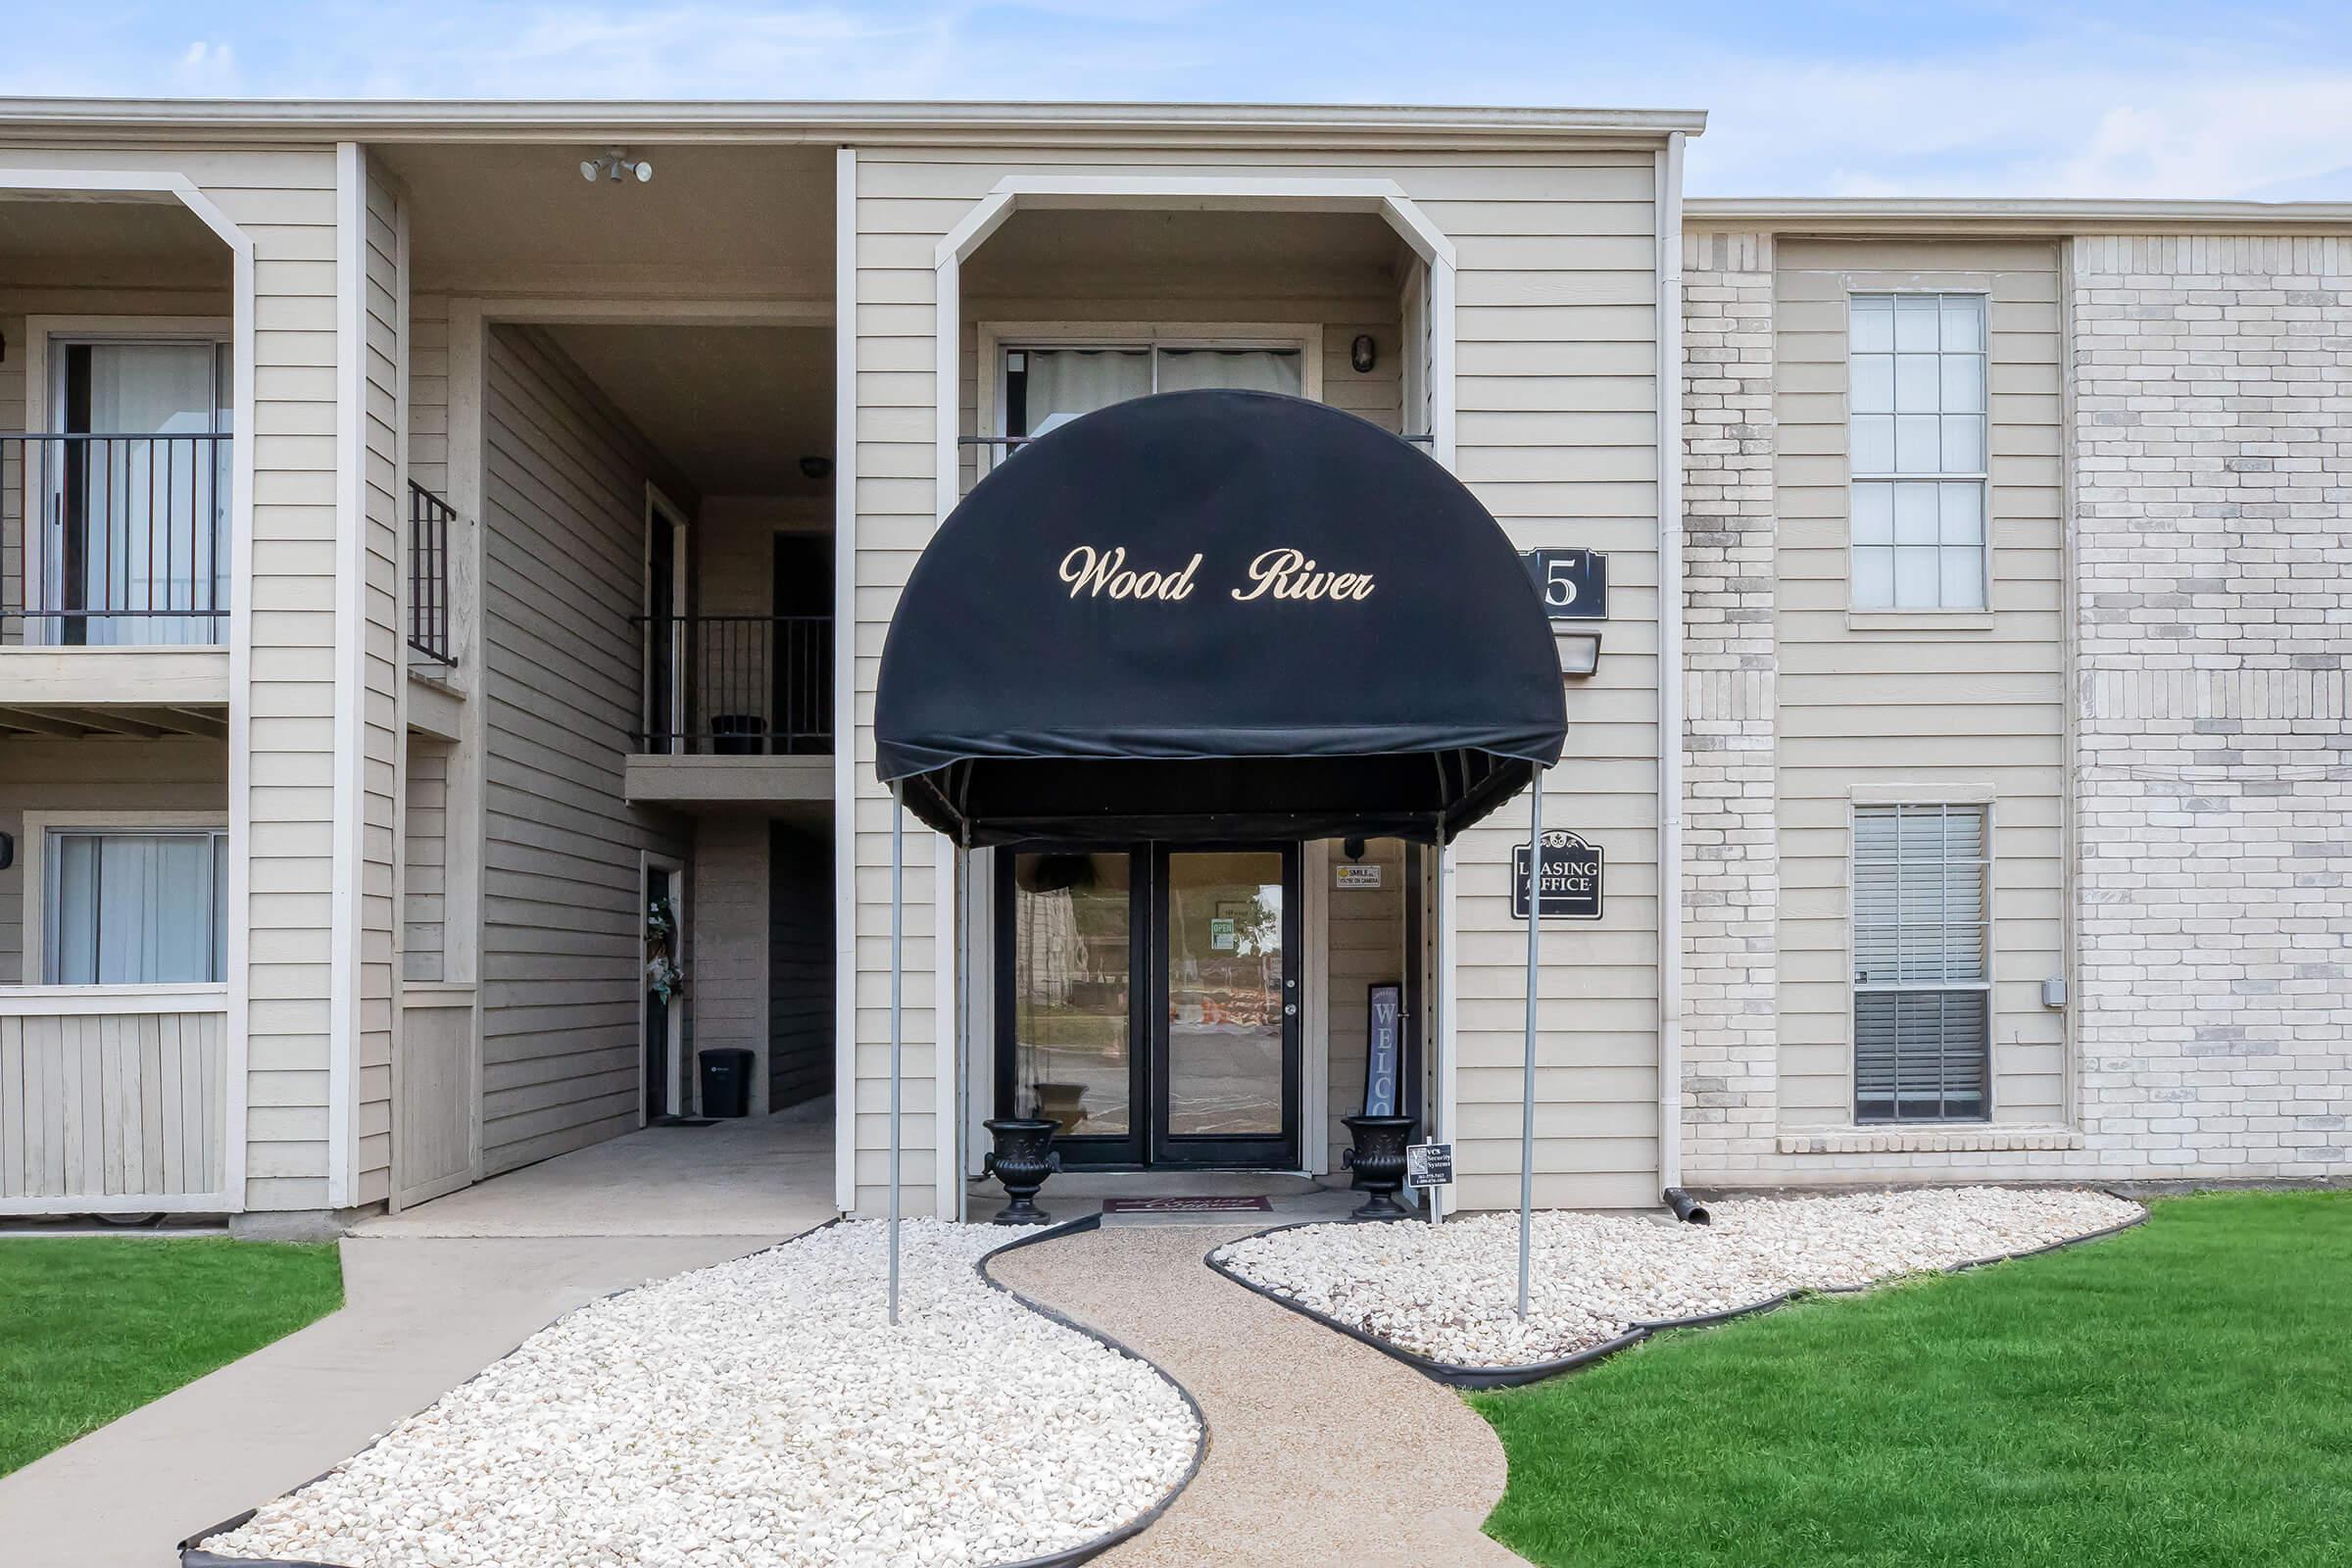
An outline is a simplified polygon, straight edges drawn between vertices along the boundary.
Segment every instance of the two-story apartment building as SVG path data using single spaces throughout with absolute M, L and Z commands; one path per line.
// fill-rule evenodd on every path
M 1537 1201 L 1639 1206 L 1672 1184 L 2342 1175 L 2352 1010 L 2352 710 L 2344 463 L 2352 365 L 2352 211 L 2244 204 L 1684 202 L 1681 156 L 1703 120 L 1681 113 L 1114 106 L 24 103 L 0 112 L 0 1212 L 325 1216 L 411 1203 L 698 1108 L 701 1056 L 748 1050 L 753 1116 L 829 1101 L 838 1206 L 872 1213 L 888 1180 L 891 798 L 876 771 L 875 685 L 902 588 L 950 513 L 1027 443 L 1104 408 L 1173 390 L 1248 389 L 1344 409 L 1456 476 L 1516 548 L 1606 580 L 1603 617 L 1553 620 L 1569 740 L 1544 785 L 1544 823 L 1599 862 L 1591 902 L 1546 927 L 1538 981 Z M 958 1212 L 996 1114 L 1054 1116 L 1070 1165 L 1334 1171 L 1364 1090 L 1372 1007 L 1399 1003 L 1406 1102 L 1457 1149 L 1462 1207 L 1516 1198 L 1527 936 L 1511 895 L 1524 800 L 1439 843 L 1396 836 L 962 844 L 906 822 L 903 1168 L 912 1211 Z

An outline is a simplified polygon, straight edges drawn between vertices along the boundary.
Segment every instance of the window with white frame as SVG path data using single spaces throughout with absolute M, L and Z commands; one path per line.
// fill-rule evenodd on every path
M 1858 1122 L 1982 1120 L 1988 1115 L 1989 1020 L 1987 869 L 1988 809 L 1981 805 L 1858 805 L 1853 821 L 1853 896 L 1855 1106 Z
M 1003 436 L 1039 437 L 1080 416 L 1113 404 L 1160 392 L 1204 388 L 1262 390 L 1300 397 L 1305 383 L 1303 350 L 1296 344 L 1226 343 L 1158 340 L 1135 342 L 1008 346 L 1003 350 Z
M 1849 300 L 1850 603 L 1860 610 L 1982 610 L 1987 604 L 1987 461 L 1986 301 L 1984 295 L 1962 293 L 1853 294 Z
M 216 829 L 51 829 L 45 842 L 44 978 L 50 984 L 95 985 L 219 982 L 225 978 L 226 833 Z

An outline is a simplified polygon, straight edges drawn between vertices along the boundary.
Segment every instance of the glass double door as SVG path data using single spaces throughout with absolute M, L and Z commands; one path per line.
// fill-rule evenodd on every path
M 996 1112 L 1049 1117 L 1061 1125 L 1055 1142 L 1067 1166 L 1298 1168 L 1299 997 L 1297 956 L 1298 853 L 1296 845 L 1155 846 L 1114 850 L 1006 850 L 999 852 Z

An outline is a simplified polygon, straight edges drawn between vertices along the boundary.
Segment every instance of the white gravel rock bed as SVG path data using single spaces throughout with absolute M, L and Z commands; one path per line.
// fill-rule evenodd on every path
M 369 1568 L 845 1568 L 1004 1564 L 1079 1545 L 1145 1513 L 1184 1478 L 1196 1452 L 1199 1423 L 1177 1389 L 1154 1369 L 1026 1308 L 976 1276 L 975 1260 L 1008 1239 L 996 1227 L 910 1220 L 904 1228 L 901 1327 L 885 1323 L 885 1229 L 878 1221 L 834 1226 L 779 1249 L 645 1286 L 576 1310 L 316 1483 L 264 1506 L 245 1526 L 204 1544 L 220 1555 L 292 1559 Z
M 1242 1240 L 1218 1250 L 1214 1257 L 1240 1275 L 1310 1310 L 1432 1359 L 1458 1366 L 1522 1366 L 1562 1358 L 1623 1335 L 1639 1322 L 1698 1316 L 1750 1306 L 1798 1289 L 1848 1288 L 2045 1246 L 2125 1224 L 2142 1212 L 2134 1203 L 2092 1191 L 1975 1187 L 1788 1199 L 1734 1200 L 1711 1204 L 1712 1227 L 1690 1226 L 1647 1217 L 1549 1211 L 1533 1218 L 1530 1317 L 1517 1318 L 1517 1215 L 1491 1214 L 1434 1226 L 1415 1222 L 1318 1225 Z

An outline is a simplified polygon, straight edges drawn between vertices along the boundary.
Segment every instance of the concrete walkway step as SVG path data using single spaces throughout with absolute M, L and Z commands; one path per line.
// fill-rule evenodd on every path
M 1492 1429 L 1454 1394 L 1370 1348 L 1239 1288 L 1200 1261 L 1210 1248 L 1265 1225 L 1110 1226 L 1020 1250 L 993 1261 L 990 1272 L 1003 1284 L 1121 1341 L 1161 1367 L 1193 1394 L 1209 1422 L 1209 1450 L 1200 1472 L 1165 1515 L 1139 1537 L 1096 1560 L 1105 1568 L 1197 1568 L 1200 1564 L 1372 1568 L 1524 1568 L 1524 1560 L 1484 1535 L 1480 1527 L 1504 1489 L 1503 1449 Z

